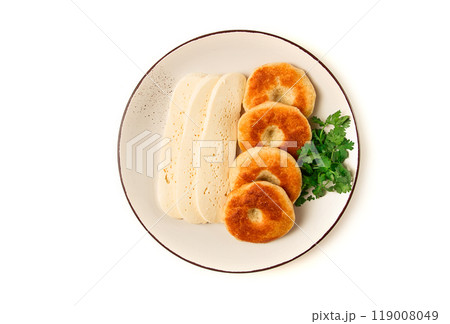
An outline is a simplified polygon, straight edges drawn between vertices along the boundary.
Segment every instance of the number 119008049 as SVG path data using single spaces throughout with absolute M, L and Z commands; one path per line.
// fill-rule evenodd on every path
M 438 320 L 438 311 L 385 311 L 381 310 L 375 311 L 375 309 L 372 313 L 372 320 Z

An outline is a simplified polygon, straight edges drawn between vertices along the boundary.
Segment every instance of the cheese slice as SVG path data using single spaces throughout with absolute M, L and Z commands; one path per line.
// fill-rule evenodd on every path
M 181 141 L 184 127 L 185 114 L 188 108 L 188 104 L 197 85 L 205 75 L 200 73 L 191 73 L 183 77 L 175 86 L 169 106 L 168 114 L 163 136 L 170 139 L 170 143 L 166 145 L 166 149 L 160 151 L 160 160 L 164 159 L 163 153 L 170 149 L 170 156 L 171 160 L 168 166 L 157 173 L 156 189 L 158 202 L 162 210 L 171 217 L 178 218 L 182 218 L 182 216 L 178 211 L 176 204 L 175 190 L 177 183 L 175 176 L 176 164 L 180 150 Z
M 199 140 L 205 119 L 210 95 L 220 76 L 216 75 L 208 75 L 203 77 L 196 87 L 189 102 L 184 122 L 183 131 L 178 158 L 177 158 L 175 175 L 176 181 L 175 195 L 179 214 L 187 221 L 191 223 L 205 223 L 208 221 L 200 215 L 196 201 L 194 199 L 197 188 L 196 182 L 198 169 L 193 167 L 193 143 Z
M 197 188 L 195 191 L 195 200 L 201 216 L 211 223 L 223 222 L 222 217 L 222 210 L 225 203 L 228 190 L 228 180 L 229 164 L 235 159 L 236 153 L 237 125 L 240 115 L 246 80 L 245 76 L 239 73 L 230 73 L 222 76 L 215 86 L 213 90 L 208 104 L 204 126 L 200 139 L 203 147 L 200 154 L 200 165 L 197 176 Z

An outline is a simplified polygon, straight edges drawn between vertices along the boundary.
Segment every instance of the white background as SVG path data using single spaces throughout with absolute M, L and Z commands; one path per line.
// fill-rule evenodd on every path
M 448 9 L 443 1 L 260 1 L 250 4 L 243 1 L 207 2 L 94 1 L 80 0 L 62 0 L 9 2 L 0 9 L 1 46 L 0 53 L 1 116 L 0 121 L 1 158 L 0 251 L 0 323 L 184 323 L 268 323 L 273 322 L 310 323 L 312 312 L 351 311 L 370 316 L 371 310 L 440 310 L 440 323 L 449 323 L 449 274 L 448 146 L 450 50 L 448 38 Z M 260 273 L 236 275 L 215 272 L 196 267 L 169 253 L 146 233 L 130 209 L 120 184 L 116 156 L 117 135 L 123 111 L 131 93 L 145 71 L 159 58 L 177 45 L 199 35 L 225 29 L 255 29 L 280 35 L 300 44 L 322 59 L 341 82 L 351 100 L 360 132 L 361 148 L 360 174 L 353 199 L 340 222 L 320 244 L 332 261 L 317 248 L 290 264 Z

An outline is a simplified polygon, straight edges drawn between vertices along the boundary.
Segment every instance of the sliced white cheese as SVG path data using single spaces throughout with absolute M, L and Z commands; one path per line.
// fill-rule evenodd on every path
M 205 223 L 208 221 L 202 217 L 198 209 L 197 203 L 194 198 L 197 189 L 196 182 L 198 169 L 193 167 L 192 160 L 192 152 L 193 142 L 199 140 L 206 116 L 206 112 L 211 93 L 213 89 L 220 77 L 216 75 L 207 75 L 200 80 L 196 87 L 189 103 L 184 122 L 183 131 L 178 158 L 176 164 L 175 178 L 177 179 L 175 191 L 176 195 L 177 207 L 179 214 L 187 221 L 191 223 Z
M 169 106 L 168 115 L 164 130 L 163 136 L 170 139 L 170 142 L 165 149 L 160 151 L 161 155 L 159 160 L 163 160 L 165 156 L 163 154 L 170 148 L 170 156 L 171 160 L 169 165 L 162 170 L 158 172 L 156 184 L 157 188 L 157 199 L 162 210 L 167 214 L 175 218 L 182 218 L 182 216 L 178 211 L 176 204 L 175 190 L 177 183 L 175 176 L 176 164 L 180 150 L 181 141 L 182 137 L 185 117 L 185 112 L 187 111 L 189 102 L 196 87 L 205 74 L 197 73 L 194 73 L 185 75 L 175 86 Z
M 230 73 L 222 76 L 213 89 L 206 113 L 206 118 L 200 139 L 204 148 L 201 149 L 200 160 L 200 166 L 197 177 L 198 181 L 195 193 L 195 199 L 201 216 L 211 223 L 222 222 L 222 209 L 226 201 L 226 197 L 228 189 L 228 179 L 229 165 L 235 158 L 236 154 L 237 124 L 240 116 L 241 106 L 245 89 L 246 79 L 244 75 L 237 73 Z

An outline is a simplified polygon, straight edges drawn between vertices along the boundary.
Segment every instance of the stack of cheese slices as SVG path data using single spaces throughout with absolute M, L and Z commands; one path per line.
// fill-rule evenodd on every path
M 258 243 L 271 241 L 284 235 L 291 229 L 295 221 L 293 203 L 301 193 L 301 173 L 296 161 L 298 151 L 311 137 L 311 130 L 307 118 L 313 112 L 316 94 L 314 88 L 304 71 L 286 63 L 273 63 L 258 67 L 250 76 L 247 82 L 244 75 L 236 73 L 222 75 L 188 74 L 177 83 L 170 104 L 164 136 L 170 138 L 171 163 L 157 175 L 157 196 L 161 207 L 166 214 L 195 224 L 225 222 L 227 230 L 239 240 Z M 236 140 L 242 152 L 236 159 Z M 246 112 L 241 116 L 242 105 Z
M 157 183 L 157 195 L 160 206 L 165 213 L 175 218 L 179 218 L 191 223 L 214 223 L 221 222 L 221 211 L 225 203 L 228 186 L 228 169 L 235 156 L 237 135 L 237 121 L 239 120 L 246 81 L 245 75 L 237 73 L 231 73 L 223 75 L 188 74 L 177 83 L 170 103 L 164 136 L 170 139 L 171 163 L 158 174 Z M 206 162 L 203 156 L 209 155 L 217 158 L 210 162 Z M 197 160 L 201 165 L 195 165 Z M 201 153 L 200 157 L 194 155 Z

